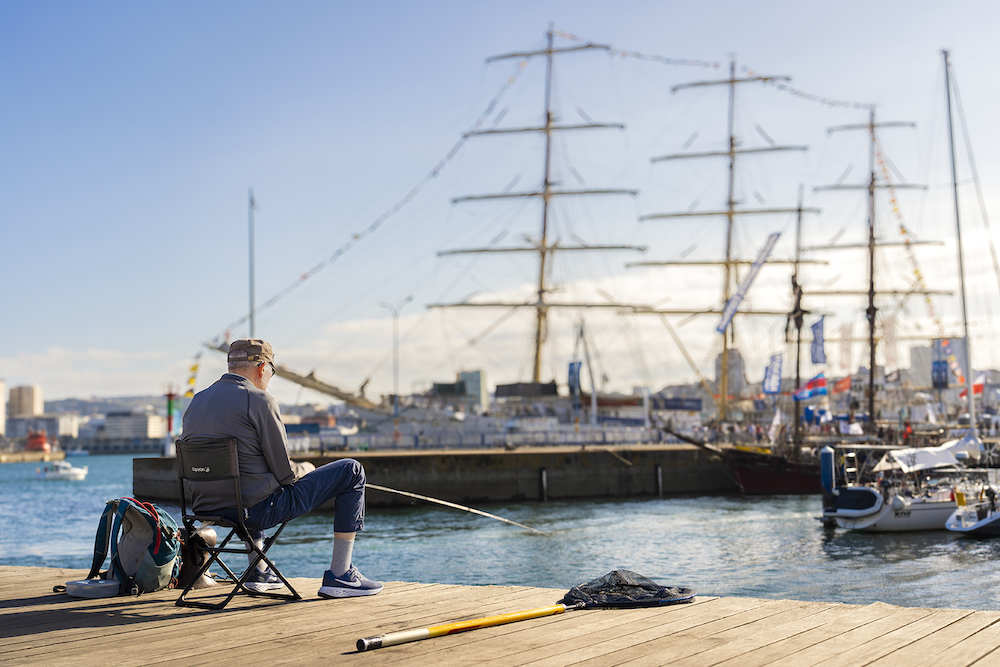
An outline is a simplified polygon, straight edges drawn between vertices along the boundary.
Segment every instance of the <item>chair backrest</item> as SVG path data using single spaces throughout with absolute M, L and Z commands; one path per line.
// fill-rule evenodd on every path
M 186 504 L 185 481 L 190 483 L 232 480 L 234 487 L 234 506 L 238 508 L 241 519 L 243 514 L 242 505 L 242 498 L 239 479 L 240 472 L 237 451 L 237 440 L 232 437 L 222 439 L 178 439 L 176 443 L 177 464 L 180 489 L 182 514 L 187 514 Z

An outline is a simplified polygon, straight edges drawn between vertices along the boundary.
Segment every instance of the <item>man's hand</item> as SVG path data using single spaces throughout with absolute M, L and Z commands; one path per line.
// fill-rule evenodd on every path
M 290 462 L 297 479 L 302 477 L 315 469 L 315 465 L 307 461 L 292 461 Z

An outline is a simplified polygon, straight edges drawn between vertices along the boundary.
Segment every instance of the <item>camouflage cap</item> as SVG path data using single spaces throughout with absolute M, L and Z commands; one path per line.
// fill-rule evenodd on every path
M 268 342 L 261 339 L 240 339 L 232 342 L 229 349 L 228 356 L 228 361 L 268 362 L 273 364 L 274 360 L 274 355 L 272 347 Z

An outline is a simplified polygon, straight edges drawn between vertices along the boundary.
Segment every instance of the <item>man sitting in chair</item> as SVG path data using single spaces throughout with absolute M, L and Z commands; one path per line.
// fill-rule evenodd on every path
M 366 578 L 351 564 L 355 533 L 363 529 L 365 504 L 365 473 L 361 463 L 352 459 L 341 459 L 317 468 L 307 462 L 292 462 L 288 457 L 286 435 L 276 399 L 266 391 L 275 371 L 272 345 L 260 339 L 245 339 L 232 342 L 228 355 L 228 372 L 212 385 L 194 396 L 183 417 L 184 437 L 236 437 L 246 527 L 259 546 L 263 544 L 264 530 L 313 510 L 335 498 L 334 540 L 331 565 L 317 594 L 328 599 L 378 594 L 384 585 Z M 193 509 L 199 513 L 229 514 L 237 521 L 236 508 L 230 508 L 232 487 L 224 482 L 206 482 L 192 490 Z M 264 591 L 282 588 L 281 580 L 261 561 L 246 585 L 252 590 Z

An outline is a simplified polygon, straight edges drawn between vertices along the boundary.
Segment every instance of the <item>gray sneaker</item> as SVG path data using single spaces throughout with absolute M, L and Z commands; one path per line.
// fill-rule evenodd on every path
M 263 572 L 255 568 L 254 571 L 245 583 L 246 588 L 256 592 L 264 592 L 279 589 L 284 587 L 284 583 L 274 574 L 270 568 L 266 568 Z
M 383 583 L 366 579 L 352 563 L 349 570 L 342 577 L 337 577 L 328 569 L 324 574 L 322 585 L 318 592 L 319 597 L 330 598 L 340 598 L 375 595 L 383 589 Z

